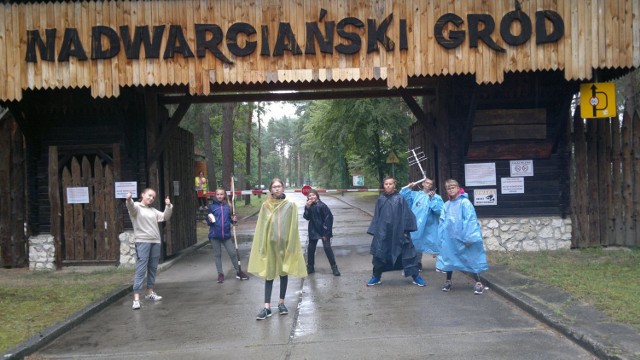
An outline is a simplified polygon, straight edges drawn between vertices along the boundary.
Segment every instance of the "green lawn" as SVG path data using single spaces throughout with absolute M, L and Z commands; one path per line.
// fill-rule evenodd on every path
M 0 352 L 5 352 L 21 343 L 33 335 L 66 318 L 97 300 L 119 289 L 132 283 L 133 275 L 133 269 L 117 269 L 111 266 L 108 270 L 73 272 L 67 270 L 54 272 L 32 272 L 27 269 L 0 269 L 0 327 Z
M 640 249 L 629 250 L 625 249 L 610 250 L 604 249 L 583 249 L 575 250 L 516 253 L 492 252 L 488 254 L 489 263 L 505 265 L 511 269 L 546 283 L 563 289 L 573 294 L 577 298 L 593 305 L 607 314 L 616 321 L 632 325 L 640 329 L 640 253 Z

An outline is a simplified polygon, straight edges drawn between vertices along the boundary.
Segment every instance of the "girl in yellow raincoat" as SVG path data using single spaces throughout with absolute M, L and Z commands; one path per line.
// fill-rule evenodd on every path
M 295 203 L 287 199 L 284 193 L 284 183 L 279 179 L 272 179 L 269 189 L 271 194 L 262 206 L 258 218 L 248 265 L 248 272 L 265 279 L 264 307 L 257 316 L 257 320 L 264 320 L 272 315 L 270 304 L 273 282 L 276 277 L 280 277 L 280 290 L 278 306 L 279 315 L 286 315 L 288 311 L 284 303 L 289 275 L 302 278 L 307 276 L 306 266 L 302 251 L 298 229 L 298 209 Z

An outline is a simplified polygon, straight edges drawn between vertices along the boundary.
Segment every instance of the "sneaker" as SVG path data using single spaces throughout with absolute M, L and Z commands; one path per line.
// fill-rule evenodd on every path
M 286 304 L 282 303 L 278 305 L 278 310 L 280 315 L 284 315 L 288 314 L 288 310 L 285 305 Z
M 244 280 L 248 280 L 249 278 L 249 276 L 241 270 L 239 270 L 236 274 L 236 279 Z
M 481 282 L 477 282 L 474 288 L 474 294 L 479 295 L 483 294 L 484 288 L 484 286 Z
M 446 280 L 444 285 L 442 289 L 442 291 L 447 292 L 449 292 L 451 289 L 452 284 L 450 280 Z
M 219 283 L 223 283 L 224 281 L 224 274 L 220 273 L 218 275 L 217 282 Z
M 377 276 L 372 276 L 368 283 L 367 282 L 367 286 L 374 286 L 380 284 L 381 284 L 381 278 L 375 277 Z
M 258 320 L 263 320 L 272 316 L 272 313 L 270 309 L 264 308 L 259 312 L 259 313 L 256 318 Z
M 133 300 L 132 308 L 133 310 L 137 310 L 141 308 L 140 301 L 138 300 Z
M 158 295 L 158 294 L 154 292 L 150 292 L 152 293 L 146 295 L 145 298 L 145 299 L 154 301 L 158 301 L 162 300 L 163 297 Z
M 427 283 L 423 280 L 421 276 L 416 276 L 413 280 L 413 284 L 420 286 L 418 287 L 423 287 L 427 285 Z

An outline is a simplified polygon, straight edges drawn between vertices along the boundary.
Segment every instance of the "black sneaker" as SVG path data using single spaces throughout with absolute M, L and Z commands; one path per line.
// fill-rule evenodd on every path
M 288 310 L 285 305 L 286 304 L 282 303 L 278 305 L 278 310 L 280 315 L 284 315 L 288 314 Z
M 249 276 L 241 270 L 239 270 L 236 275 L 236 279 L 243 280 L 248 280 L 249 278 Z
M 450 280 L 446 280 L 444 285 L 442 289 L 442 291 L 447 292 L 449 292 L 451 288 L 452 284 Z
M 272 313 L 270 309 L 264 308 L 259 312 L 259 313 L 256 318 L 258 320 L 263 320 L 272 316 Z

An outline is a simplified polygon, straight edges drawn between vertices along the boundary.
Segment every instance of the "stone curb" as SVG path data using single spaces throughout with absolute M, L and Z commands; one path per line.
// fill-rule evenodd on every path
M 486 286 L 515 305 L 592 353 L 600 359 L 640 359 L 639 354 L 624 346 L 625 342 L 631 344 L 640 340 L 639 331 L 629 326 L 618 324 L 606 319 L 605 315 L 590 306 L 584 306 L 572 299 L 570 294 L 554 287 L 543 284 L 538 281 L 520 275 L 504 274 L 504 270 L 494 267 L 498 275 L 492 273 L 492 269 L 480 276 Z M 502 281 L 505 276 L 519 276 L 521 283 L 517 284 L 506 284 Z M 584 315 L 574 318 L 561 315 L 565 312 Z M 550 301 L 536 297 L 536 291 L 544 296 L 553 299 Z M 559 305 L 555 308 L 549 305 Z M 611 343 L 613 338 L 616 343 Z M 527 288 L 532 290 L 527 292 Z M 562 310 L 558 311 L 561 306 Z

